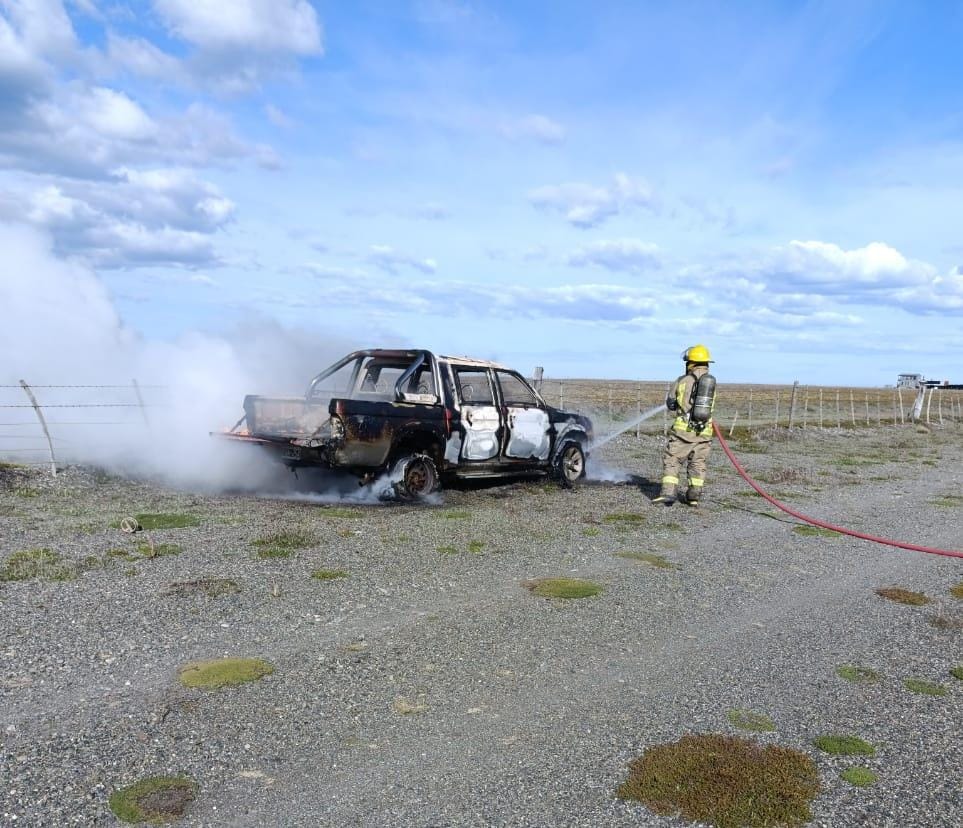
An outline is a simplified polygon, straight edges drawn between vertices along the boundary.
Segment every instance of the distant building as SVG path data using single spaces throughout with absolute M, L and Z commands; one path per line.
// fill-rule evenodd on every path
M 924 381 L 922 374 L 916 373 L 903 373 L 898 375 L 896 386 L 898 388 L 903 388 L 916 389 L 920 388 Z

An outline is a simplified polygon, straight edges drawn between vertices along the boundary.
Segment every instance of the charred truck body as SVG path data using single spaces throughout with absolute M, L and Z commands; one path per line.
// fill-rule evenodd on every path
M 346 470 L 369 482 L 389 472 L 394 489 L 403 496 L 420 497 L 436 490 L 444 478 L 551 474 L 569 486 L 585 475 L 587 449 L 593 435 L 590 419 L 549 406 L 520 374 L 495 363 L 459 357 L 436 356 L 424 350 L 365 350 L 351 353 L 312 379 L 303 398 L 273 398 L 250 395 L 244 399 L 244 417 L 223 437 L 265 446 L 290 468 L 317 467 Z

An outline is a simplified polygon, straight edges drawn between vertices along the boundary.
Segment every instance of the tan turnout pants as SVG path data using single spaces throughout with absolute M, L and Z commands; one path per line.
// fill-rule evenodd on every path
M 700 487 L 704 486 L 708 459 L 711 447 L 711 438 L 692 435 L 683 435 L 673 430 L 669 435 L 663 454 L 663 474 L 661 482 L 663 487 L 678 486 L 683 469 L 687 472 L 689 486 Z

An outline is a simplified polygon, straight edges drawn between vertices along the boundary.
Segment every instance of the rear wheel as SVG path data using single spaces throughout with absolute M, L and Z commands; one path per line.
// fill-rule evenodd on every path
M 394 490 L 400 497 L 412 499 L 420 499 L 426 497 L 438 489 L 439 485 L 439 475 L 434 461 L 427 454 L 413 454 L 405 456 L 398 460 L 391 472 Z
M 555 473 L 557 478 L 562 485 L 567 488 L 573 487 L 575 483 L 584 477 L 586 473 L 586 458 L 581 445 L 576 442 L 569 442 L 562 449 L 556 462 Z

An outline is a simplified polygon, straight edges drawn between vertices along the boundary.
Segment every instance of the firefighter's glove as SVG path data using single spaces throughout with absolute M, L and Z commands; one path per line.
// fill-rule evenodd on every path
M 665 405 L 669 411 L 677 411 L 679 407 L 676 398 L 671 394 L 666 395 Z

